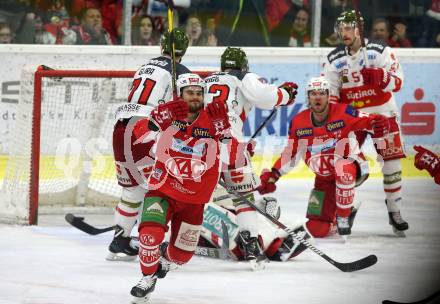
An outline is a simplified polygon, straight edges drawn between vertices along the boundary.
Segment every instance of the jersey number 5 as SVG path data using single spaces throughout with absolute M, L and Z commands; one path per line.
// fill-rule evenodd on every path
M 147 104 L 149 98 L 154 87 L 156 83 L 157 82 L 151 79 L 147 78 L 144 80 L 143 85 L 142 91 L 137 102 L 139 104 L 143 104 L 143 105 Z M 142 78 L 138 78 L 133 80 L 133 82 L 131 90 L 128 98 L 128 102 L 132 102 L 132 98 L 134 94 L 138 89 L 143 80 Z
M 219 94 L 215 96 L 214 96 L 212 101 L 215 102 L 219 101 L 227 103 L 225 102 L 227 101 L 229 94 L 230 90 L 229 86 L 225 85 L 214 84 L 209 88 L 208 92 L 212 94 Z

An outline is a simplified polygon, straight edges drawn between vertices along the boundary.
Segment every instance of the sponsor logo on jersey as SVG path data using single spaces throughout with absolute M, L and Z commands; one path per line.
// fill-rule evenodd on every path
M 177 122 L 176 120 L 172 122 L 172 125 L 178 127 L 182 132 L 186 132 L 187 124 L 186 122 L 178 121 Z
M 209 134 L 209 129 L 205 128 L 195 127 L 192 131 L 192 137 L 199 138 L 209 138 L 213 137 Z
M 384 45 L 378 43 L 374 43 L 372 42 L 367 45 L 367 50 L 374 50 L 380 53 L 382 53 L 384 51 L 385 47 Z
M 343 120 L 339 120 L 337 121 L 328 123 L 326 126 L 327 130 L 330 132 L 344 128 L 345 124 Z
M 181 184 L 174 180 L 173 179 L 170 183 L 171 186 L 176 190 L 182 193 L 183 193 L 187 194 L 192 195 L 196 194 L 196 192 L 188 189 Z
M 207 171 L 207 167 L 206 163 L 198 159 L 189 158 L 181 157 L 173 157 L 175 158 L 170 158 L 165 162 L 165 166 L 167 170 L 170 174 L 176 178 L 181 179 L 191 179 L 193 180 L 198 179 Z
M 331 139 L 330 139 L 321 144 L 312 145 L 307 148 L 311 153 L 312 155 L 319 154 L 322 152 L 328 151 L 328 150 L 336 148 L 337 140 L 333 138 Z
M 347 106 L 345 112 L 347 114 L 354 117 L 358 117 L 359 111 L 354 108 L 351 106 Z
M 205 83 L 218 82 L 220 81 L 218 80 L 220 80 L 218 76 L 212 76 L 205 78 Z
M 340 69 L 347 65 L 347 64 L 346 60 L 342 60 L 342 61 L 336 63 L 335 65 L 336 69 Z
M 237 183 L 239 183 L 243 181 L 244 179 L 244 172 L 243 172 L 240 170 L 231 170 L 230 173 L 230 177 L 232 182 Z
M 371 88 L 372 89 L 356 91 L 356 92 L 351 91 L 346 94 L 348 95 L 346 95 L 349 100 L 355 100 L 362 99 L 368 97 L 376 96 L 378 94 L 375 89 Z
M 333 174 L 334 170 L 334 163 L 333 156 L 329 154 L 324 155 L 320 154 L 318 154 L 311 157 L 310 158 L 307 163 L 308 167 L 315 173 L 318 175 L 323 176 L 329 176 Z
M 162 67 L 164 67 L 168 65 L 168 62 L 161 60 L 153 59 L 151 60 L 150 60 L 148 64 L 155 65 Z
M 300 129 L 296 129 L 295 133 L 297 137 L 302 137 L 311 136 L 313 133 L 313 128 L 304 128 Z
M 153 235 L 147 234 L 141 234 L 140 236 L 140 240 L 142 244 L 149 245 L 150 245 L 154 244 L 155 240 L 155 237 Z
M 186 145 L 185 144 L 182 140 L 175 138 L 172 139 L 172 144 L 171 148 L 172 150 L 180 152 L 184 154 L 197 156 L 201 156 L 204 154 L 205 148 L 205 144 L 200 144 L 193 147 Z
M 156 202 L 154 203 L 148 207 L 147 206 L 146 211 L 148 211 L 150 213 L 163 214 L 164 212 L 163 208 L 161 206 L 158 202 Z
M 345 49 L 339 48 L 337 48 L 328 55 L 328 60 L 331 64 L 335 59 L 337 59 L 341 57 L 345 56 Z
M 141 68 L 138 73 L 138 75 L 148 74 L 149 75 L 153 74 L 153 73 L 155 70 L 155 68 L 149 67 L 144 67 L 146 68 Z
M 162 170 L 158 168 L 154 168 L 154 169 L 151 175 L 152 177 L 153 178 L 159 181 L 161 180 L 163 172 Z

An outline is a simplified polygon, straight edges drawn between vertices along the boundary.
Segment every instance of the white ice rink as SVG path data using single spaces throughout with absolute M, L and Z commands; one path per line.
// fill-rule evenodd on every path
M 355 222 L 352 235 L 345 245 L 336 239 L 317 241 L 316 246 L 333 258 L 343 262 L 352 261 L 371 254 L 377 254 L 378 263 L 370 268 L 358 272 L 343 273 L 311 251 L 306 251 L 295 259 L 286 263 L 270 262 L 264 271 L 254 272 L 244 263 L 217 260 L 195 257 L 187 265 L 158 281 L 152 300 L 152 304 L 235 304 L 252 304 L 275 303 L 283 304 L 364 303 L 380 303 L 386 299 L 407 303 L 422 299 L 440 289 L 440 188 L 430 179 L 412 179 L 404 181 L 404 206 L 401 213 L 411 226 L 406 238 L 398 238 L 394 236 L 388 222 L 380 179 L 371 179 L 356 190 L 357 199 L 363 202 Z M 129 290 L 140 278 L 138 262 L 109 262 L 104 259 L 112 234 L 89 236 L 65 223 L 62 215 L 41 217 L 40 226 L 26 227 L 0 225 L 0 303 L 11 304 L 79 304 L 113 304 L 130 303 Z M 288 180 L 280 182 L 279 190 L 276 194 L 283 208 L 281 220 L 286 223 L 299 221 L 304 217 L 308 195 L 312 185 L 312 180 Z M 85 217 L 90 223 L 103 226 L 112 225 L 112 215 Z

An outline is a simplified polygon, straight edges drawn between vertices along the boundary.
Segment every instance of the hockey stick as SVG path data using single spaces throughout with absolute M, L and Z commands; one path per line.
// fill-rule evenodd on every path
M 365 43 L 363 27 L 363 23 L 360 19 L 361 17 L 360 15 L 359 4 L 358 0 L 352 0 L 352 4 L 355 11 L 357 27 L 358 27 L 362 50 L 365 64 L 365 67 L 369 66 L 368 65 L 368 59 L 366 47 Z
M 116 225 L 108 227 L 102 228 L 98 228 L 93 226 L 89 224 L 84 221 L 84 217 L 79 217 L 74 215 L 68 212 L 65 216 L 65 220 L 70 224 L 76 228 L 88 234 L 92 235 L 96 235 L 104 233 L 110 231 L 114 230 L 117 226 Z
M 250 139 L 254 139 L 259 133 L 266 125 L 272 118 L 276 113 L 277 112 L 277 108 L 275 106 L 269 115 L 257 129 L 251 137 Z
M 346 263 L 338 262 L 333 259 L 317 248 L 311 244 L 305 239 L 301 238 L 290 229 L 282 223 L 276 219 L 268 215 L 262 210 L 252 202 L 235 191 L 231 191 L 235 196 L 243 201 L 253 208 L 258 212 L 275 224 L 308 248 L 342 271 L 345 272 L 351 272 L 361 270 L 376 264 L 377 260 L 377 255 L 370 255 L 362 259 L 351 262 Z M 219 181 L 219 184 L 226 188 L 226 185 L 223 181 Z
M 170 40 L 169 42 L 171 46 L 171 51 L 172 73 L 172 83 L 173 99 L 176 99 L 177 97 L 176 74 L 177 76 L 176 66 L 175 49 L 174 36 L 173 25 L 174 27 L 173 18 L 174 4 L 172 0 L 168 0 L 167 2 L 168 10 L 168 29 Z

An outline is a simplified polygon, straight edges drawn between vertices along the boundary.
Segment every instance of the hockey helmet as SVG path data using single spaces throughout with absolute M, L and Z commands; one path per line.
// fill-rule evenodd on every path
M 314 77 L 309 80 L 307 85 L 306 92 L 307 97 L 310 91 L 319 90 L 323 90 L 327 91 L 328 94 L 329 92 L 330 86 L 328 81 L 322 76 L 318 77 Z
M 184 30 L 177 28 L 176 28 L 172 30 L 172 32 L 174 41 L 175 55 L 178 56 L 183 56 L 185 53 L 188 47 L 189 43 L 189 39 L 187 35 Z M 160 43 L 162 52 L 171 55 L 172 51 L 171 38 L 171 33 L 167 31 L 161 36 L 161 38 Z
M 248 70 L 248 60 L 245 52 L 240 48 L 231 47 L 227 47 L 226 49 L 221 56 L 221 70 L 223 71 L 226 69 L 241 70 L 239 71 L 247 72 Z
M 181 97 L 183 88 L 187 87 L 188 86 L 200 86 L 202 89 L 204 94 L 206 89 L 206 85 L 204 81 L 198 74 L 192 73 L 184 73 L 186 74 L 181 74 L 176 81 L 177 91 L 178 96 Z
M 355 10 L 351 10 L 349 11 L 345 11 L 340 14 L 336 20 L 334 28 L 335 32 L 339 34 L 339 31 L 340 25 L 349 25 L 353 27 L 353 28 L 357 27 L 357 23 L 356 14 Z M 364 22 L 364 20 L 360 12 L 359 13 L 359 20 L 361 24 L 362 26 Z

